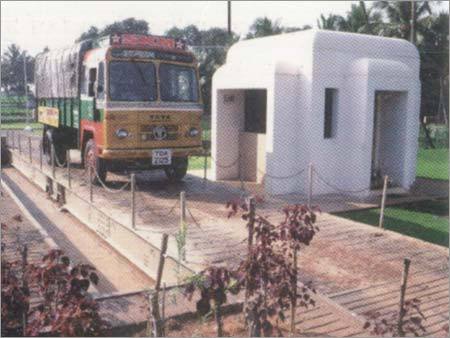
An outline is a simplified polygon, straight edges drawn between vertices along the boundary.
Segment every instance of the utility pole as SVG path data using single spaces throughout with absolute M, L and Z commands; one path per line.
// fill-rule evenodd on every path
M 228 11 L 227 9 L 228 17 L 228 34 L 230 38 L 232 33 L 231 30 L 231 1 L 229 0 L 227 2 Z
M 410 27 L 410 42 L 414 44 L 414 46 L 416 42 L 415 35 L 415 25 L 416 21 L 415 12 L 415 1 L 413 0 L 411 2 L 411 8 Z
M 29 116 L 28 97 L 27 82 L 26 63 L 26 53 L 24 50 L 23 55 L 23 63 L 24 81 L 24 85 L 25 97 L 26 103 L 25 101 L 26 107 L 26 123 L 28 128 L 29 126 Z

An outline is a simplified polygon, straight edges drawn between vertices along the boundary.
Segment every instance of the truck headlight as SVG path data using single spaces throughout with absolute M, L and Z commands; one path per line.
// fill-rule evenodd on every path
M 197 128 L 194 127 L 190 129 L 187 134 L 189 135 L 187 136 L 194 137 L 198 136 L 200 132 Z
M 129 135 L 128 131 L 125 129 L 120 128 L 118 129 L 117 129 L 115 133 L 117 137 L 117 138 L 122 139 L 128 137 Z

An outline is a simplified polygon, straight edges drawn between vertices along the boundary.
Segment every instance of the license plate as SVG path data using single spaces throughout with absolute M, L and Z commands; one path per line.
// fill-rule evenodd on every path
M 154 149 L 156 150 L 152 150 L 152 165 L 171 165 L 172 155 L 171 149 Z

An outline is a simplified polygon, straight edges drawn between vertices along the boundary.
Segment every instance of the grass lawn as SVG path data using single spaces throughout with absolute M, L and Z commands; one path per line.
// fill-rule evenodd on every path
M 384 228 L 439 245 L 449 247 L 449 236 L 448 199 L 441 199 L 437 200 L 433 200 L 409 203 L 385 208 L 385 215 Z M 371 225 L 378 226 L 380 209 L 368 209 L 370 210 L 351 211 L 334 214 L 341 217 L 350 219 Z
M 1 129 L 8 129 L 23 130 L 27 125 L 27 123 L 23 122 L 13 122 L 11 123 L 1 123 L 0 128 Z M 34 129 L 43 129 L 43 124 L 35 122 L 32 122 L 28 124 Z
M 189 157 L 189 165 L 188 170 L 194 170 L 203 169 L 204 167 L 204 157 L 202 156 L 191 156 L 193 157 Z M 207 161 L 207 168 L 209 169 L 211 165 L 211 157 L 208 156 Z
M 417 176 L 426 178 L 442 180 L 449 180 L 449 151 L 447 148 L 433 149 L 429 149 L 419 148 L 418 156 L 417 169 Z

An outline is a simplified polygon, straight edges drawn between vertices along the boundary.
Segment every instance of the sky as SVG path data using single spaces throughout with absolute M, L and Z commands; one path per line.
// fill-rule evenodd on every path
M 92 25 L 101 28 L 110 23 L 130 17 L 146 20 L 149 24 L 151 33 L 160 35 L 173 26 L 183 27 L 193 23 L 203 30 L 212 27 L 227 27 L 227 1 L 221 1 L 84 1 L 1 1 L 1 52 L 11 43 L 15 43 L 33 55 L 41 51 L 46 45 L 51 49 L 68 46 Z M 315 27 L 320 14 L 328 15 L 330 13 L 344 15 L 356 1 L 240 1 L 232 1 L 232 29 L 242 36 L 246 34 L 250 26 L 257 17 L 266 16 L 273 20 L 278 20 L 283 26 L 302 26 L 308 24 Z M 448 11 L 448 2 L 446 1 L 440 4 L 439 9 Z

